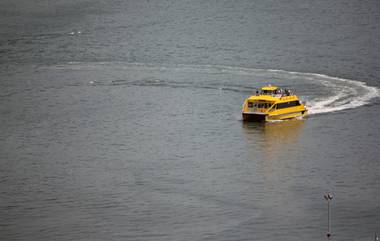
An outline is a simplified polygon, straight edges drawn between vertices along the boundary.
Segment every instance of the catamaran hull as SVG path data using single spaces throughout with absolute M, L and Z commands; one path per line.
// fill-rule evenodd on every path
M 249 113 L 242 113 L 242 116 L 244 121 L 257 122 L 261 122 L 266 121 L 267 117 L 267 115 L 265 114 Z
M 242 116 L 244 121 L 255 122 L 272 121 L 277 120 L 284 120 L 291 119 L 299 117 L 303 117 L 307 115 L 307 111 L 299 111 L 301 112 L 284 113 L 286 114 L 273 115 L 253 113 L 242 113 Z

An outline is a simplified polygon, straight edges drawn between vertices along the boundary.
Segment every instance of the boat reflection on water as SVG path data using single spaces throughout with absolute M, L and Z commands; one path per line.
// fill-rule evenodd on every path
M 295 119 L 293 120 L 282 121 L 274 122 L 263 122 L 259 123 L 253 122 L 243 122 L 243 127 L 248 143 L 254 146 L 259 145 L 261 150 L 264 151 L 265 157 L 271 158 L 276 158 L 283 155 L 285 153 L 289 154 L 289 150 L 292 150 L 298 146 L 298 140 L 304 124 L 304 119 Z
M 257 164 L 259 173 L 263 175 L 267 187 L 273 190 L 273 186 L 282 186 L 295 175 L 296 163 L 299 153 L 300 144 L 299 140 L 305 123 L 303 119 L 294 119 L 290 120 L 277 122 L 264 122 L 260 123 L 252 122 L 242 122 L 244 134 L 246 138 L 247 149 L 247 154 L 252 161 Z

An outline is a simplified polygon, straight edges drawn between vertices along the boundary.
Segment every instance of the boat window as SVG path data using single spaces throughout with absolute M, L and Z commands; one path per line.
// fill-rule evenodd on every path
M 298 101 L 292 101 L 291 104 L 292 102 L 292 106 L 299 106 L 300 104 L 301 103 L 297 100 Z
M 248 107 L 251 108 L 253 107 L 253 103 L 252 102 L 248 102 Z
M 297 101 L 293 101 L 282 103 L 277 104 L 277 109 L 289 108 L 290 107 L 299 106 L 300 104 L 298 100 Z

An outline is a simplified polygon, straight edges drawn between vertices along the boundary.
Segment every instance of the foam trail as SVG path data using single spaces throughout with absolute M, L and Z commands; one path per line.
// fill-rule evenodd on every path
M 309 97 L 306 97 L 309 114 L 316 114 L 332 112 L 358 107 L 369 103 L 372 99 L 380 96 L 380 92 L 378 88 L 366 85 L 366 83 L 360 81 L 328 76 L 323 74 L 308 73 L 271 69 L 259 69 L 246 67 L 217 65 L 166 64 L 134 63 L 110 62 L 87 63 L 77 62 L 72 62 L 53 66 L 49 66 L 44 68 L 61 69 L 84 70 L 104 70 L 112 72 L 117 71 L 124 73 L 130 71 L 145 73 L 148 72 L 155 78 L 164 72 L 192 73 L 210 75 L 221 75 L 228 74 L 236 77 L 232 78 L 238 80 L 243 76 L 252 77 L 252 79 L 269 80 L 273 79 L 295 82 L 294 86 L 288 86 L 296 90 L 299 83 L 303 85 L 303 90 L 309 93 Z M 252 91 L 251 82 L 240 84 L 232 83 L 219 83 L 217 87 L 205 84 L 211 89 L 242 91 Z M 189 82 L 165 81 L 161 84 L 188 87 L 197 87 L 201 88 L 205 86 L 196 82 Z M 144 80 L 137 80 L 136 83 L 141 83 L 145 85 L 157 85 L 162 82 L 148 82 Z M 320 85 L 315 90 L 309 87 L 316 84 Z M 264 83 L 264 81 L 254 82 L 259 85 Z M 303 94 L 301 89 L 299 94 L 303 100 Z
M 316 114 L 332 112 L 358 107 L 370 103 L 370 100 L 380 96 L 380 92 L 378 88 L 370 86 L 367 86 L 365 82 L 329 76 L 324 74 L 296 72 L 272 69 L 258 69 L 230 66 L 210 65 L 202 66 L 212 70 L 216 68 L 224 73 L 240 75 L 257 75 L 258 73 L 262 74 L 266 72 L 282 75 L 286 78 L 292 78 L 292 76 L 319 82 L 326 87 L 333 90 L 333 94 L 322 99 L 311 99 L 308 104 L 309 114 Z
M 265 72 L 274 73 L 282 75 L 286 78 L 291 78 L 291 75 L 319 82 L 324 86 L 330 89 L 334 90 L 333 95 L 325 97 L 322 99 L 311 99 L 307 106 L 310 114 L 316 114 L 340 111 L 342 110 L 359 107 L 369 103 L 371 99 L 376 98 L 380 96 L 380 92 L 378 88 L 370 86 L 367 86 L 365 82 L 329 76 L 324 74 L 296 72 L 272 69 L 256 69 L 236 67 L 229 66 L 225 66 L 225 72 L 231 73 L 235 73 L 239 75 L 250 75 L 259 72 Z
M 323 100 L 318 99 L 310 101 L 309 114 L 316 114 L 332 112 L 339 111 L 347 109 L 354 108 L 370 103 L 370 100 L 374 98 L 379 97 L 380 93 L 376 87 L 368 86 L 363 82 L 335 77 L 331 77 L 326 75 L 318 74 L 313 74 L 309 73 L 309 75 L 312 75 L 322 80 L 321 83 L 323 85 L 334 90 L 334 95 L 329 96 Z

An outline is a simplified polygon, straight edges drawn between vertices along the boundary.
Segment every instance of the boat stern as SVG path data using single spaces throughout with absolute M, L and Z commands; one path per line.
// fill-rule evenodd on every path
M 243 111 L 242 116 L 243 120 L 246 121 L 259 122 L 266 121 L 267 119 L 267 114 L 263 113 L 244 113 Z

